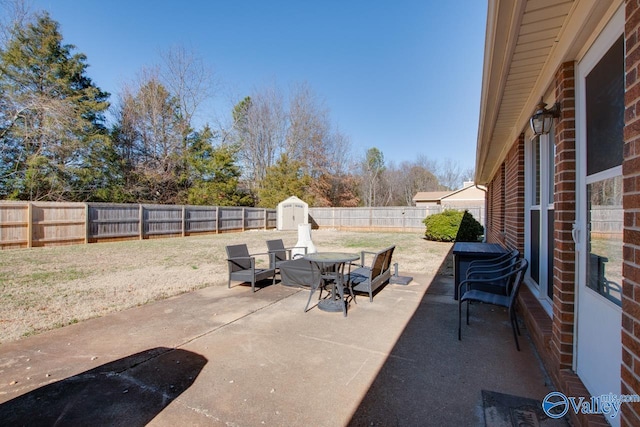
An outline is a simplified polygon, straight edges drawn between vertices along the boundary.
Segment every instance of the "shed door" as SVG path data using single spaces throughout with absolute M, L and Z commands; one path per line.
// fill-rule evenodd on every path
M 298 225 L 304 223 L 304 206 L 299 203 L 287 203 L 282 206 L 283 218 L 283 230 L 296 230 Z

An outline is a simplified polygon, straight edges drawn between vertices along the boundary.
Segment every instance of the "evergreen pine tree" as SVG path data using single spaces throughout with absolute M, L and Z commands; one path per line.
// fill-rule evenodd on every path
M 0 51 L 0 153 L 2 165 L 0 169 L 0 197 L 24 200 L 92 200 L 109 198 L 109 189 L 118 178 L 118 169 L 111 163 L 114 154 L 104 123 L 104 113 L 108 107 L 108 94 L 100 90 L 86 75 L 87 64 L 85 55 L 72 52 L 75 46 L 63 43 L 58 23 L 45 13 L 36 17 L 34 22 L 14 29 L 5 49 Z

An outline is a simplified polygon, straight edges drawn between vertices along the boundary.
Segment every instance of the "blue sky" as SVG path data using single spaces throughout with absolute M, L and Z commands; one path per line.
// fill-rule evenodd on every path
M 283 91 L 293 84 L 307 82 L 329 110 L 332 121 L 350 140 L 354 157 L 363 157 L 367 149 L 375 146 L 382 151 L 386 162 L 414 161 L 420 154 L 436 161 L 454 160 L 464 169 L 474 168 L 486 18 L 486 2 L 478 0 L 446 1 L 413 0 L 375 1 L 324 0 L 320 1 L 245 1 L 223 0 L 179 2 L 128 0 L 92 1 L 56 0 L 32 0 L 33 9 L 46 9 L 59 24 L 65 41 L 87 56 L 88 76 L 102 89 L 111 93 L 114 102 L 123 82 L 132 81 L 140 70 L 160 62 L 160 52 L 174 45 L 182 45 L 196 52 L 214 69 L 223 91 L 210 116 L 228 114 L 233 104 L 256 89 L 276 83 Z

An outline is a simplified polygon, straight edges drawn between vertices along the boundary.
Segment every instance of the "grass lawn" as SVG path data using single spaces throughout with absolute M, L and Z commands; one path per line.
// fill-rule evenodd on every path
M 0 251 L 0 344 L 51 329 L 209 286 L 227 286 L 227 276 L 225 245 L 246 242 L 251 253 L 266 252 L 266 240 L 282 238 L 286 246 L 295 246 L 298 233 L 269 230 L 174 238 L 116 242 Z M 393 261 L 397 262 L 401 272 L 435 272 L 440 266 L 453 244 L 425 241 L 421 233 L 355 232 L 328 230 L 314 230 L 311 238 L 319 251 L 358 252 L 362 250 L 377 250 L 396 244 Z M 258 265 L 267 265 L 268 257 L 258 257 Z

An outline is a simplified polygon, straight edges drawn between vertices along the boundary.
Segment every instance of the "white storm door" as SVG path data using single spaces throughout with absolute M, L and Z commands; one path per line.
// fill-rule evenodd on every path
M 593 397 L 608 394 L 620 394 L 621 344 L 622 229 L 622 160 L 624 113 L 624 12 L 621 8 L 599 36 L 579 64 L 577 71 L 576 112 L 577 192 L 576 281 L 577 305 L 575 360 L 575 370 Z M 619 425 L 619 417 L 607 420 L 614 426 Z

